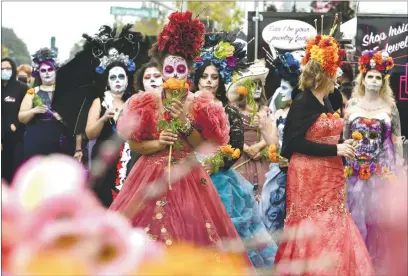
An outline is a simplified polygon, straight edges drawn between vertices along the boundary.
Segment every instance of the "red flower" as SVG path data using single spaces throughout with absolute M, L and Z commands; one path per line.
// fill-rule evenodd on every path
M 333 114 L 329 112 L 328 111 L 327 116 L 328 118 L 332 118 L 333 116 Z
M 315 38 L 315 44 L 319 44 L 321 39 L 321 35 L 317 35 Z
M 170 121 L 172 118 L 172 117 L 171 113 L 166 111 L 165 113 L 164 111 L 164 118 L 166 121 Z
M 150 138 L 150 134 L 146 132 L 144 132 L 141 134 L 141 138 L 144 140 L 148 140 Z
M 387 67 L 382 64 L 377 64 L 376 67 L 377 70 L 380 71 L 384 71 L 386 68 Z

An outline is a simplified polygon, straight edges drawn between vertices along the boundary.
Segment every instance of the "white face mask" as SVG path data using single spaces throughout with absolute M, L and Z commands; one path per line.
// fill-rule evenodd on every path
M 123 93 L 126 89 L 128 84 L 128 81 L 127 76 L 125 71 L 122 67 L 118 66 L 117 66 L 110 69 L 109 74 L 108 81 L 110 89 L 110 91 L 114 94 L 119 94 Z
M 185 80 L 187 77 L 188 73 L 188 69 L 186 60 L 184 58 L 177 56 L 169 55 L 164 59 L 163 66 L 163 78 L 164 80 L 168 80 L 170 78 L 175 78 L 179 80 Z
M 154 67 L 150 67 L 145 70 L 143 77 L 143 83 L 144 91 L 146 92 L 153 91 L 161 91 L 162 89 L 162 85 L 163 81 L 162 79 L 162 75 L 158 69 Z
M 291 101 L 292 99 L 292 94 L 293 88 L 288 81 L 287 81 L 283 79 L 282 78 L 280 86 L 276 91 L 275 93 L 280 93 L 282 98 L 283 103 L 284 102 Z
M 219 74 L 215 66 L 211 65 L 206 67 L 199 81 L 198 86 L 199 90 L 203 91 L 205 90 L 211 92 L 215 96 L 219 86 Z
M 262 92 L 262 82 L 259 80 L 254 81 L 256 82 L 258 86 L 257 87 L 257 88 L 253 94 L 253 96 L 255 100 L 261 98 Z
M 50 66 L 46 64 L 42 64 L 41 66 L 40 64 L 39 74 L 43 85 L 50 85 L 55 84 L 56 75 L 55 68 Z
M 367 72 L 365 77 L 363 83 L 365 87 L 365 91 L 369 93 L 379 93 L 380 90 L 383 84 L 383 81 L 381 73 L 375 70 L 370 70 L 372 71 Z

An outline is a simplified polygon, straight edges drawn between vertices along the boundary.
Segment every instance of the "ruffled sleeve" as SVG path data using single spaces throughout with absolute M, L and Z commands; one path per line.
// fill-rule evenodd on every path
M 192 104 L 191 111 L 194 121 L 195 127 L 201 134 L 205 139 L 216 143 L 220 145 L 226 145 L 229 141 L 229 133 L 228 118 L 225 112 L 223 107 L 215 103 L 213 95 L 209 92 L 205 92 L 199 91 L 195 96 Z
M 124 108 L 122 113 L 118 119 L 117 128 L 120 134 L 127 140 L 132 140 L 136 142 L 139 142 L 143 140 L 149 140 L 156 139 L 157 135 L 157 127 L 159 100 L 155 94 L 151 93 L 140 93 L 131 97 Z

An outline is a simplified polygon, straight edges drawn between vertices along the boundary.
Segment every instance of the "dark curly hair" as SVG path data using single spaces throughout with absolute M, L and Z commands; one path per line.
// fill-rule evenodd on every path
M 145 91 L 145 89 L 143 83 L 143 79 L 146 69 L 154 67 L 159 69 L 160 67 L 159 63 L 155 60 L 154 61 L 153 59 L 148 62 L 144 64 L 136 71 L 134 75 L 134 79 L 133 86 L 135 93 L 137 93 L 140 91 Z

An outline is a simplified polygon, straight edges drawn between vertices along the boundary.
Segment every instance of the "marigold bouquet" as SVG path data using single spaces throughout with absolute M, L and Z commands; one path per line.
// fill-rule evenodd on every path
M 221 147 L 219 151 L 217 151 L 217 153 L 211 157 L 205 159 L 204 163 L 206 164 L 210 164 L 214 173 L 217 173 L 219 170 L 224 164 L 224 157 L 228 160 L 239 159 L 241 154 L 240 149 L 236 148 L 235 150 L 231 145 L 226 145 Z
M 158 122 L 158 128 L 160 131 L 165 130 L 169 130 L 176 134 L 179 134 L 184 126 L 184 122 L 180 119 L 173 118 L 170 112 L 170 106 L 174 100 L 183 100 L 187 96 L 189 85 L 186 80 L 179 80 L 174 78 L 170 78 L 165 82 L 163 84 L 162 98 L 163 104 L 165 111 L 163 115 L 164 119 Z M 168 163 L 168 167 L 169 189 L 171 190 L 170 180 L 171 170 L 170 170 L 172 158 L 172 145 L 170 145 Z M 181 150 L 183 147 L 182 142 L 178 140 L 174 143 L 176 150 Z M 166 92 L 171 91 L 171 99 L 166 98 Z

